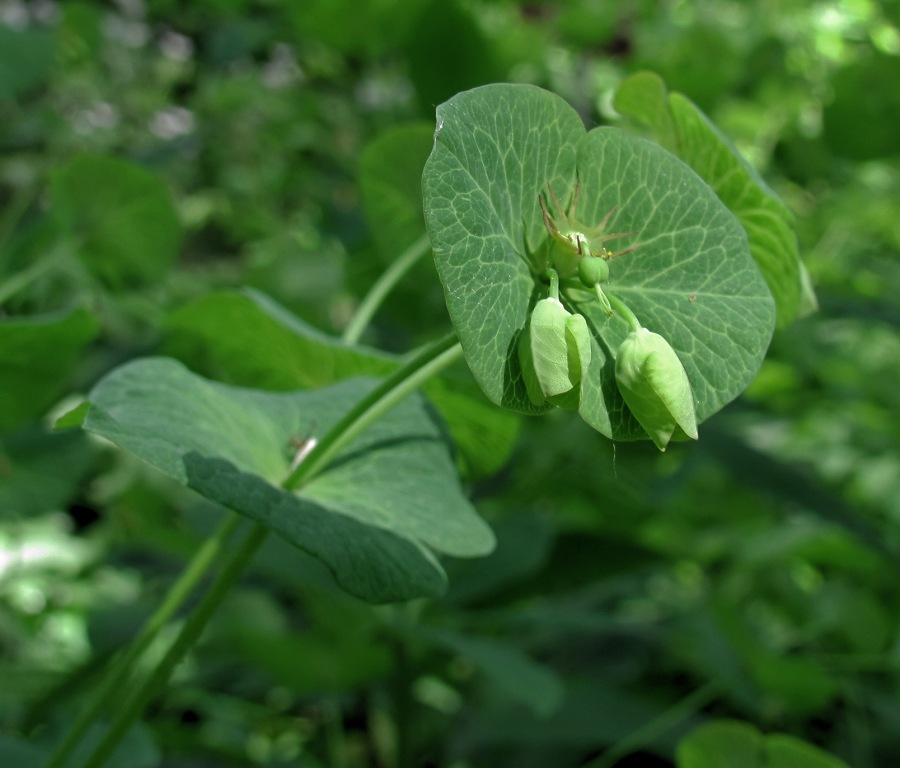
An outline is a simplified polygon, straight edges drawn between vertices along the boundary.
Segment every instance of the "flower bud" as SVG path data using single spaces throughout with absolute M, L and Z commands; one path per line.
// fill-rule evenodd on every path
M 528 327 L 519 345 L 519 356 L 529 397 L 537 406 L 548 400 L 564 407 L 577 407 L 581 379 L 590 362 L 591 356 L 590 334 L 584 316 L 569 313 L 558 299 L 550 297 L 538 302 L 533 310 Z
M 629 334 L 619 348 L 616 359 L 615 374 L 619 390 L 632 413 L 660 450 L 664 450 L 678 429 L 693 440 L 698 438 L 693 396 L 689 380 L 682 364 L 674 350 L 662 336 L 643 328 Z
M 583 257 L 578 265 L 579 278 L 584 286 L 590 288 L 597 284 L 602 283 L 607 281 L 609 277 L 609 266 L 606 260 L 599 256 L 592 255 Z

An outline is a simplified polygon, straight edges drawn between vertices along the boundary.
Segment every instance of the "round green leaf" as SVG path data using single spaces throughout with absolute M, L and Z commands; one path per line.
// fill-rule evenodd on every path
M 748 723 L 728 720 L 711 722 L 696 729 L 679 743 L 677 751 L 677 768 L 766 768 L 763 736 L 754 726 Z
M 400 358 L 362 345 L 348 345 L 315 329 L 267 296 L 251 289 L 240 292 L 211 293 L 169 315 L 163 353 L 181 360 L 199 372 L 233 384 L 278 391 L 321 387 L 355 376 L 384 376 L 401 366 Z M 486 400 L 460 365 L 458 374 L 450 370 L 426 383 L 422 389 L 438 410 L 446 424 L 468 470 L 474 474 L 488 475 L 499 470 L 509 457 L 518 434 L 518 417 L 495 407 Z
M 676 758 L 677 768 L 848 768 L 843 761 L 806 742 L 789 735 L 777 733 L 765 735 L 750 723 L 731 720 L 711 721 L 694 730 L 679 743 Z

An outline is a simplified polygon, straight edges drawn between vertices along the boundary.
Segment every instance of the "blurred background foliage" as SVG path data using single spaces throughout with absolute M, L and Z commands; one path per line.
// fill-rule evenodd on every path
M 900 752 L 900 336 L 900 130 L 900 3 L 895 0 L 762 0 L 513 2 L 509 0 L 118 0 L 0 0 L 0 680 L 1 753 L 9 760 L 64 729 L 107 658 L 139 627 L 220 513 L 123 455 L 78 434 L 48 432 L 48 424 L 106 371 L 133 356 L 168 350 L 202 373 L 223 375 L 198 348 L 178 344 L 176 316 L 216 291 L 254 287 L 326 333 L 339 334 L 370 285 L 424 231 L 414 193 L 429 146 L 435 106 L 458 91 L 493 81 L 530 82 L 557 92 L 577 108 L 588 126 L 617 123 L 611 94 L 628 73 L 649 68 L 708 112 L 797 214 L 800 247 L 819 298 L 819 312 L 778 333 L 764 367 L 747 395 L 702 426 L 700 442 L 659 455 L 650 443 L 612 445 L 567 413 L 518 421 L 518 439 L 500 440 L 503 468 L 464 466 L 464 480 L 501 543 L 487 559 L 449 562 L 450 591 L 442 601 L 372 610 L 341 595 L 322 568 L 274 539 L 131 741 L 124 765 L 222 766 L 669 766 L 683 734 L 711 718 L 733 718 L 805 739 L 862 768 L 889 765 Z M 397 289 L 363 339 L 372 346 L 401 353 L 446 331 L 448 322 L 434 268 L 426 258 Z

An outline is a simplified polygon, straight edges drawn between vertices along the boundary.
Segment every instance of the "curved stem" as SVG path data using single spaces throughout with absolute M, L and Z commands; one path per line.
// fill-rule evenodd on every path
M 417 261 L 430 251 L 430 240 L 427 234 L 423 234 L 402 253 L 378 279 L 361 302 L 342 335 L 343 340 L 351 345 L 357 342 L 368 325 L 375 312 L 386 296 L 395 285 Z
M 608 291 L 604 291 L 609 302 L 615 310 L 619 312 L 628 323 L 633 331 L 637 331 L 642 330 L 643 326 L 636 316 L 625 303 L 614 294 Z
M 121 656 L 115 659 L 88 706 L 81 712 L 63 741 L 59 743 L 44 768 L 58 768 L 63 765 L 70 754 L 83 737 L 96 716 L 108 705 L 113 696 L 119 694 L 136 661 L 160 631 L 171 619 L 221 552 L 242 518 L 236 513 L 232 512 L 227 515 L 213 535 L 203 543 L 177 581 L 169 590 L 164 600 Z

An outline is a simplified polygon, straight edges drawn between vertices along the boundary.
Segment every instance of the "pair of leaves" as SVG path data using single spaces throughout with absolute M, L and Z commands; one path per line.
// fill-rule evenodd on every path
M 541 411 L 528 398 L 516 347 L 537 301 L 547 296 L 536 262 L 548 238 L 537 196 L 549 187 L 566 204 L 579 184 L 578 220 L 592 227 L 615 206 L 610 231 L 636 233 L 616 242 L 639 248 L 612 261 L 609 288 L 627 303 L 646 327 L 664 336 L 683 362 L 695 397 L 698 422 L 710 416 L 742 392 L 760 366 L 774 328 L 775 312 L 771 294 L 751 255 L 744 229 L 712 189 L 679 159 L 657 145 L 613 128 L 597 128 L 587 133 L 577 113 L 559 97 L 529 85 L 495 85 L 461 93 L 438 108 L 435 144 L 423 175 L 425 215 L 450 316 L 473 374 L 491 401 L 528 414 Z M 571 308 L 583 313 L 591 332 L 591 360 L 583 376 L 579 412 L 587 423 L 614 440 L 647 437 L 628 410 L 614 381 L 614 354 L 630 329 L 618 318 L 610 320 L 595 301 L 578 304 L 570 297 Z
M 677 752 L 677 768 L 847 768 L 846 763 L 801 740 L 786 734 L 763 734 L 750 724 L 737 721 L 720 721 L 707 724 L 695 730 L 680 743 Z
M 494 536 L 461 493 L 443 431 L 418 396 L 404 401 L 353 441 L 329 467 L 296 493 L 281 488 L 296 449 L 293 442 L 313 432 L 322 436 L 373 387 L 373 379 L 350 379 L 329 387 L 303 392 L 275 393 L 234 387 L 200 378 L 169 358 L 149 358 L 129 363 L 113 371 L 92 390 L 85 405 L 62 420 L 61 426 L 80 426 L 112 441 L 175 480 L 269 528 L 327 565 L 343 589 L 369 602 L 386 602 L 442 593 L 446 578 L 431 550 L 459 556 L 475 556 L 491 551 Z

